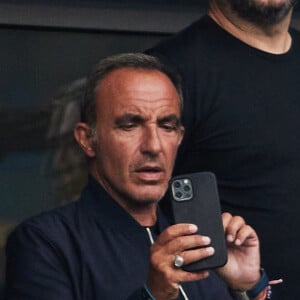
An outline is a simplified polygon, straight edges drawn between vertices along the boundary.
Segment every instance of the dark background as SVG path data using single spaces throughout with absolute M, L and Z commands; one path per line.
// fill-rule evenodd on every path
M 71 125 L 61 133 L 64 122 L 69 118 L 74 122 L 75 113 L 71 117 L 67 114 L 68 108 L 67 104 L 72 101 L 73 94 L 69 97 L 68 88 L 85 76 L 91 66 L 101 58 L 114 53 L 142 51 L 189 24 L 206 10 L 196 1 L 157 1 L 153 0 L 115 1 L 0 1 L 0 168 L 0 300 L 4 265 L 4 248 L 7 234 L 19 222 L 36 213 L 75 199 L 84 183 L 86 171 L 85 165 L 76 160 L 76 152 L 72 153 L 73 145 Z M 56 165 L 63 165 L 67 161 L 67 165 L 62 169 Z M 54 139 L 48 139 L 51 132 Z M 79 172 L 84 175 L 78 177 Z
M 205 6 L 194 0 L 187 1 L 175 0 L 158 1 L 153 0 L 109 1 L 25 1 L 0 1 L 0 39 L 1 43 L 0 68 L 0 135 L 1 139 L 0 156 L 0 220 L 10 222 L 18 222 L 30 215 L 60 203 L 53 186 L 53 171 L 51 167 L 51 154 L 53 150 L 45 140 L 50 125 L 52 102 L 62 88 L 85 76 L 91 66 L 101 58 L 110 54 L 143 50 L 181 29 L 186 26 L 205 12 Z
M 207 0 L 137 0 L 119 1 L 115 0 L 105 1 L 29 1 L 0 1 L 0 188 L 0 287 L 3 280 L 3 250 L 7 233 L 20 221 L 43 210 L 65 203 L 76 198 L 84 180 L 78 173 L 86 174 L 84 163 L 76 161 L 77 153 L 73 144 L 71 128 L 70 124 L 62 131 L 64 123 L 76 121 L 76 113 L 70 113 L 68 103 L 72 102 L 74 97 L 80 98 L 80 87 L 78 92 L 78 79 L 82 79 L 92 65 L 101 58 L 113 53 L 142 51 L 183 28 L 204 14 L 207 8 Z M 294 26 L 299 27 L 298 7 L 293 18 Z M 63 170 L 56 165 L 68 161 Z M 74 81 L 76 87 L 71 89 L 71 97 L 69 87 L 74 85 Z

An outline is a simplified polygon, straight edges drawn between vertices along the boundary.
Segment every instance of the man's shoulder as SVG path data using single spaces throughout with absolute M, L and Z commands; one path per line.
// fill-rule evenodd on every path
M 176 68 L 181 74 L 186 72 L 189 74 L 197 65 L 197 69 L 201 65 L 201 70 L 205 69 L 207 65 L 210 65 L 215 62 L 216 58 L 220 59 L 224 57 L 224 47 L 228 47 L 227 44 L 228 34 L 223 30 L 207 15 L 205 15 L 197 21 L 178 33 L 170 37 L 163 40 L 159 43 L 145 52 L 147 53 L 156 56 L 162 60 L 163 62 Z
M 300 30 L 298 28 L 292 27 L 291 27 L 289 31 L 292 37 L 294 43 L 296 43 L 299 48 L 300 42 Z
M 217 26 L 206 14 L 199 19 L 190 25 L 174 35 L 162 40 L 162 41 L 150 49 L 149 48 L 146 52 L 150 54 L 157 54 L 170 55 L 182 52 L 186 53 L 190 51 L 196 52 L 198 48 L 206 48 L 209 44 L 215 40 L 214 36 L 214 32 Z
M 22 221 L 11 233 L 8 238 L 8 242 L 16 240 L 22 241 L 23 240 L 31 240 L 31 241 L 43 239 L 47 236 L 50 240 L 51 238 L 56 239 L 60 237 L 64 239 L 65 234 L 71 230 L 75 230 L 76 224 L 76 219 L 78 208 L 77 209 L 78 203 L 77 201 L 69 204 L 52 209 L 38 214 L 30 217 L 27 219 Z
M 299 28 L 292 25 L 291 24 L 290 31 L 294 36 L 295 34 L 298 39 L 300 36 L 300 29 Z
M 68 204 L 62 205 L 46 211 L 44 211 L 36 215 L 32 216 L 25 220 L 19 225 L 22 226 L 41 226 L 46 227 L 52 224 L 54 224 L 58 225 L 59 223 L 63 223 L 64 221 L 72 219 L 76 215 L 77 207 L 79 203 L 78 200 Z

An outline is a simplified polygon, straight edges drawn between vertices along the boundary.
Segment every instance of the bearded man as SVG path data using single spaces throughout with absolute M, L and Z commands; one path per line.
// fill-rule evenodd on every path
M 276 279 L 283 278 L 283 283 L 273 287 L 273 299 L 286 300 L 299 300 L 297 283 L 300 273 L 300 261 L 298 257 L 300 250 L 300 218 L 298 217 L 300 208 L 300 185 L 297 180 L 300 176 L 300 134 L 298 129 L 300 125 L 300 87 L 298 79 L 300 75 L 300 33 L 289 27 L 295 2 L 291 0 L 210 0 L 208 14 L 181 32 L 147 51 L 176 68 L 181 74 L 183 78 L 185 105 L 183 113 L 183 121 L 186 131 L 175 166 L 175 174 L 204 171 L 212 171 L 217 175 L 223 210 L 241 215 L 256 229 L 261 240 L 262 254 L 262 264 L 266 267 L 271 278 Z M 167 212 L 169 202 L 165 199 L 162 203 Z

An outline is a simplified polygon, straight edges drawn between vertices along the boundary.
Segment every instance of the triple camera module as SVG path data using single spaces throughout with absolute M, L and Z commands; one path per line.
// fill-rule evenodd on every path
M 187 178 L 184 178 L 180 179 L 176 179 L 176 180 L 172 182 L 172 186 L 171 186 L 174 199 L 177 201 L 186 201 L 192 199 L 193 195 L 193 192 L 191 180 Z

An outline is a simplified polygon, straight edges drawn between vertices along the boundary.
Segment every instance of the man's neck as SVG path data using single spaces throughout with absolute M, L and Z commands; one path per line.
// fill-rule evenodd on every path
M 281 54 L 285 53 L 290 49 L 292 41 L 288 30 L 290 23 L 292 11 L 279 23 L 264 27 L 253 24 L 243 19 L 233 12 L 229 6 L 220 9 L 215 1 L 211 0 L 208 14 L 218 25 L 238 39 L 254 48 L 273 54 Z
M 157 214 L 156 216 L 157 210 L 157 206 L 155 205 L 154 207 L 154 204 L 151 208 L 143 210 L 135 210 L 137 209 L 131 210 L 127 208 L 127 212 L 142 226 L 146 227 L 150 227 L 155 225 L 157 220 Z
M 158 200 L 156 203 L 155 201 L 147 203 L 135 203 L 132 201 L 125 201 L 123 197 L 122 197 L 112 189 L 110 185 L 100 176 L 95 164 L 90 165 L 90 173 L 95 179 L 102 187 L 111 197 L 115 201 L 133 217 L 141 226 L 148 227 L 152 226 L 156 224 L 157 216 L 157 212 Z

